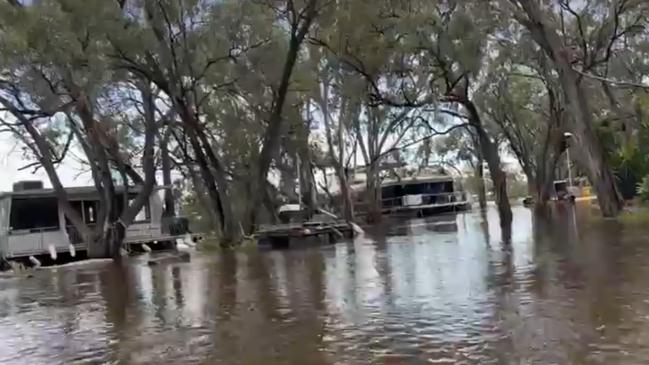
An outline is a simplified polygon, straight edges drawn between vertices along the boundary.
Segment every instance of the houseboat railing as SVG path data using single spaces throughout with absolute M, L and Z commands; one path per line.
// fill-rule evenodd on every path
M 447 204 L 466 201 L 466 196 L 464 192 L 452 192 L 448 193 L 428 194 L 408 195 L 391 198 L 381 199 L 382 208 L 401 207 L 431 205 L 438 205 Z
M 446 205 L 456 203 L 463 203 L 467 202 L 466 192 L 451 192 L 449 193 L 427 194 L 410 195 L 381 199 L 381 207 L 383 210 L 400 207 L 401 208 L 408 207 Z M 367 211 L 368 205 L 366 202 L 356 202 L 354 205 L 354 209 L 359 212 L 363 212 Z
M 156 239 L 162 234 L 159 234 L 152 233 L 160 230 L 160 224 L 144 223 L 135 223 L 126 228 L 124 242 L 134 241 L 132 240 L 140 241 L 147 238 Z M 84 243 L 82 236 L 74 226 L 68 225 L 66 229 L 70 243 L 76 245 Z M 93 223 L 91 224 L 86 224 L 89 230 L 93 231 L 97 225 Z
M 13 237 L 20 237 L 20 245 L 17 247 L 7 247 L 8 253 L 12 255 L 23 253 L 36 253 L 45 252 L 48 248 L 47 246 L 52 242 L 45 242 L 45 233 L 50 232 L 55 232 L 61 229 L 57 226 L 55 227 L 49 227 L 35 228 L 20 230 L 10 230 L 9 235 Z

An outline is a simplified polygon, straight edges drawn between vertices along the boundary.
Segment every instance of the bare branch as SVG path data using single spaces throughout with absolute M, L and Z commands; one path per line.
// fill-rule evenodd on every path
M 438 131 L 433 128 L 434 132 L 426 136 L 410 142 L 406 144 L 393 148 L 384 152 L 377 156 L 376 160 L 377 160 L 386 155 L 395 151 L 402 150 L 425 141 L 434 137 L 448 134 L 457 129 L 462 128 L 466 128 L 471 125 L 468 123 L 461 123 L 463 124 L 458 124 L 448 128 L 448 129 L 442 131 Z
M 572 69 L 576 72 L 584 77 L 603 82 L 623 88 L 637 88 L 647 90 L 649 90 L 649 85 L 645 84 L 631 82 L 625 81 L 620 81 L 616 80 L 595 75 L 591 73 L 584 72 L 576 69 Z

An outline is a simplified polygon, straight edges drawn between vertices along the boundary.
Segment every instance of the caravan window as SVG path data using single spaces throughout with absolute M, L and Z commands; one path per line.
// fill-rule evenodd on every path
M 16 198 L 12 199 L 10 222 L 10 226 L 12 230 L 26 230 L 30 229 L 55 228 L 59 228 L 58 204 L 57 199 L 52 197 L 42 198 L 22 199 Z
M 85 223 L 90 224 L 96 223 L 98 218 L 98 210 L 99 202 L 97 201 L 84 201 L 83 204 L 83 215 Z

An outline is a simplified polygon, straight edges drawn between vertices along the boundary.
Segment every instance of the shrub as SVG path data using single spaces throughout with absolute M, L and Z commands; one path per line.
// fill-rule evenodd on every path
M 641 201 L 645 202 L 649 201 L 649 175 L 647 175 L 642 178 L 641 182 L 637 184 L 637 188 L 636 190 L 639 197 Z

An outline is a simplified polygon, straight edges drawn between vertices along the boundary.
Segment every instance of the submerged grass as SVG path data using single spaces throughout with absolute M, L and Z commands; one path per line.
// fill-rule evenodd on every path
M 634 226 L 638 226 L 645 225 L 649 224 L 649 207 L 640 207 L 631 211 L 626 211 L 619 215 L 618 220 L 625 225 Z

